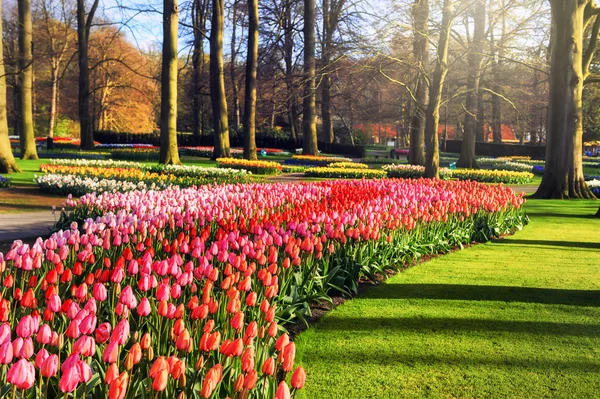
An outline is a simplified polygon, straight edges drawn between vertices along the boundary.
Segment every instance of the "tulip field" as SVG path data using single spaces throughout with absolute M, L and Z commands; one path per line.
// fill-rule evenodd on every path
M 357 292 L 358 281 L 399 269 L 422 256 L 443 252 L 474 241 L 483 241 L 519 228 L 527 221 L 522 209 L 524 198 L 508 188 L 469 181 L 414 180 L 371 180 L 289 184 L 242 184 L 96 194 L 68 200 L 74 211 L 60 220 L 63 229 L 30 245 L 15 240 L 9 252 L 0 255 L 3 287 L 0 308 L 0 360 L 4 384 L 0 395 L 12 397 L 117 398 L 290 398 L 310 380 L 302 368 L 295 366 L 295 347 L 284 327 L 309 315 L 311 303 L 330 299 L 331 294 L 351 295 Z

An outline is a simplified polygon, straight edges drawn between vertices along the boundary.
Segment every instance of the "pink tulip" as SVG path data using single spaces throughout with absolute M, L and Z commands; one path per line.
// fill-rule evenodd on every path
M 22 338 L 27 338 L 32 336 L 39 328 L 39 319 L 34 318 L 30 315 L 22 317 L 18 324 L 16 330 L 17 335 Z
M 111 327 L 110 323 L 106 322 L 99 325 L 95 332 L 96 341 L 99 343 L 103 343 L 107 341 L 110 338 L 111 332 L 112 327 Z
M 137 311 L 138 315 L 144 317 L 144 316 L 148 316 L 151 312 L 151 307 L 150 303 L 147 298 L 143 298 L 137 308 Z
M 102 302 L 106 300 L 108 295 L 107 296 L 107 291 L 105 286 L 103 285 L 105 284 L 96 283 L 93 287 L 93 295 L 96 300 L 100 302 Z
M 77 386 L 80 382 L 81 378 L 78 367 L 76 365 L 72 365 L 72 366 L 63 371 L 63 373 L 60 379 L 59 386 L 60 390 L 65 393 L 69 393 L 75 390 Z
M 35 359 L 35 367 L 37 368 L 41 368 L 44 362 L 49 356 L 49 354 L 47 350 L 43 348 L 38 351 L 38 352 Z
M 137 307 L 137 299 L 136 299 L 132 289 L 129 285 L 122 290 L 119 301 L 130 309 Z
M 118 359 L 119 350 L 119 346 L 117 342 L 110 342 L 106 347 L 104 351 L 102 356 L 102 360 L 107 363 L 115 363 Z
M 54 313 L 60 311 L 61 307 L 61 301 L 60 297 L 56 294 L 53 294 L 48 300 L 47 305 L 47 309 Z
M 35 377 L 35 369 L 33 365 L 28 360 L 22 359 L 12 365 L 7 374 L 7 381 L 15 386 L 19 389 L 28 389 L 32 387 L 34 383 Z
M 11 329 L 9 324 L 7 323 L 3 323 L 0 327 L 0 345 L 2 345 L 7 342 L 11 342 Z
M 120 345 L 124 345 L 128 339 L 130 334 L 130 327 L 129 323 L 127 319 L 122 319 L 115 327 L 110 338 L 110 342 L 115 342 Z
M 10 341 L 8 342 L 3 343 L 5 344 L 0 345 L 0 364 L 10 364 L 12 361 L 14 352 L 12 343 Z
M 40 328 L 37 334 L 36 339 L 40 344 L 49 344 L 51 341 L 52 336 L 52 332 L 50 326 L 46 324 L 45 324 L 40 327 Z
M 20 349 L 19 354 L 18 356 L 24 359 L 28 359 L 32 357 L 34 353 L 34 350 L 32 338 L 28 338 L 24 340 L 23 339 L 23 344 Z
M 81 321 L 81 322 L 79 326 L 80 332 L 83 334 L 88 335 L 93 333 L 96 327 L 97 319 L 96 315 L 92 313 L 88 315 Z
M 80 354 L 85 357 L 89 357 L 94 355 L 96 351 L 95 341 L 92 337 L 86 336 L 81 336 L 73 345 L 73 351 Z
M 55 376 L 58 370 L 58 356 L 53 354 L 47 357 L 41 366 L 40 371 L 41 375 L 46 378 Z

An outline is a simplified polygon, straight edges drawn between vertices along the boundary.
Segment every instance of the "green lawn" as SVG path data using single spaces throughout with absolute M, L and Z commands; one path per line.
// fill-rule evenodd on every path
M 600 396 L 600 219 L 591 218 L 598 208 L 599 201 L 531 201 L 526 205 L 532 223 L 511 237 L 450 254 L 416 266 L 330 312 L 316 325 L 296 338 L 299 363 L 307 369 L 307 384 L 299 398 L 337 399 L 368 398 L 589 398 Z

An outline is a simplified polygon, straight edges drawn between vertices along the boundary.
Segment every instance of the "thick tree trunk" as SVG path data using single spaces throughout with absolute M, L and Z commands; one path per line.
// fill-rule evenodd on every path
M 291 136 L 294 141 L 297 140 L 299 131 L 297 123 L 298 115 L 296 99 L 296 89 L 293 80 L 293 56 L 294 46 L 293 35 L 292 6 L 291 1 L 287 1 L 285 5 L 284 16 L 284 50 L 285 72 L 285 78 L 287 94 L 287 107 L 288 121 L 290 128 Z
M 482 68 L 485 33 L 486 11 L 486 0 L 476 0 L 474 15 L 474 28 L 472 48 L 468 56 L 468 92 L 465 107 L 466 111 L 465 120 L 465 130 L 463 136 L 460 156 L 456 166 L 467 168 L 478 168 L 475 157 L 475 144 L 477 125 L 477 117 L 479 102 L 479 92 Z
M 21 159 L 38 159 L 34 134 L 33 117 L 32 87 L 33 83 L 32 50 L 32 25 L 31 0 L 18 0 L 18 18 L 19 16 L 18 31 L 19 63 L 20 74 L 19 119 L 19 129 L 21 140 Z
M 201 92 L 201 82 L 204 70 L 204 37 L 206 29 L 206 17 L 208 0 L 194 0 L 192 8 L 193 44 L 191 85 L 192 93 L 192 133 L 196 141 L 198 141 L 202 132 L 203 128 L 202 124 L 204 108 L 204 98 Z
M 582 158 L 582 94 L 584 80 L 589 68 L 584 66 L 583 48 L 585 27 L 588 22 L 584 12 L 588 1 L 572 0 L 551 0 L 553 26 L 550 79 L 550 102 L 548 111 L 546 157 L 545 169 L 541 184 L 534 196 L 538 198 L 594 198 L 583 177 Z
M 436 64 L 432 78 L 429 99 L 429 103 L 426 110 L 425 133 L 427 144 L 426 148 L 427 152 L 426 157 L 425 176 L 431 178 L 437 178 L 439 175 L 439 159 L 438 136 L 439 111 L 445 79 L 448 69 L 448 46 L 450 34 L 450 30 L 454 16 L 453 15 L 453 0 L 445 0 L 444 4 L 441 29 L 438 46 Z
M 160 151 L 159 160 L 161 164 L 181 164 L 178 153 L 177 136 L 177 83 L 178 61 L 178 53 L 177 49 L 179 9 L 177 0 L 163 0 L 163 38 L 162 61 L 161 86 L 161 104 L 160 127 Z
M 316 98 L 315 73 L 315 0 L 304 0 L 304 77 L 305 83 L 303 105 L 303 154 L 310 155 L 318 155 L 318 145 L 316 123 Z
M 6 82 L 4 62 L 3 51 L 4 46 L 0 46 L 0 173 L 7 173 L 20 172 L 13 155 L 10 143 L 8 129 L 7 101 L 6 90 Z M 3 32 L 2 18 L 0 18 L 0 33 Z M 0 16 L 2 15 L 3 2 L 0 2 Z
M 412 11 L 413 15 L 413 54 L 418 68 L 415 98 L 416 98 L 415 111 L 411 121 L 410 145 L 409 150 L 409 162 L 414 165 L 425 165 L 425 130 L 426 118 L 425 114 L 429 101 L 429 90 L 426 78 L 427 70 L 429 62 L 429 39 L 428 32 L 429 10 L 430 9 L 429 0 L 415 0 Z
M 90 150 L 94 148 L 93 131 L 93 123 L 92 116 L 90 112 L 90 84 L 89 69 L 88 46 L 89 34 L 93 18 L 99 2 L 99 0 L 95 0 L 86 19 L 85 0 L 77 0 L 77 23 L 78 45 L 79 78 L 78 87 L 78 105 L 80 129 L 80 137 L 81 149 Z
M 240 124 L 240 116 L 239 93 L 238 85 L 236 75 L 236 58 L 237 52 L 236 48 L 237 42 L 237 37 L 236 33 L 237 29 L 237 0 L 233 5 L 232 26 L 231 49 L 230 75 L 232 86 L 232 102 L 233 108 L 232 123 L 236 132 Z
M 224 0 L 212 0 L 211 34 L 210 37 L 210 71 L 211 101 L 213 113 L 214 136 L 215 140 L 214 151 L 214 158 L 226 157 L 230 157 L 230 148 L 228 118 L 226 97 L 224 80 L 223 49 L 224 11 Z
M 324 141 L 331 143 L 334 141 L 334 134 L 331 116 L 331 84 L 330 75 L 331 50 L 333 30 L 333 23 L 335 22 L 330 14 L 330 7 L 329 0 L 323 0 L 322 5 L 323 22 L 322 43 L 322 64 L 323 76 L 321 82 L 321 103 L 322 125 L 322 136 Z
M 244 158 L 251 160 L 257 160 L 257 155 L 256 141 L 255 134 L 257 88 L 257 69 L 258 47 L 258 0 L 248 0 L 248 44 L 246 65 L 245 94 L 243 127 L 244 131 Z

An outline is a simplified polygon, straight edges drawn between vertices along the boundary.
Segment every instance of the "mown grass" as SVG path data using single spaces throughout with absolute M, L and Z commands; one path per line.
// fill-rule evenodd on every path
M 532 223 L 513 236 L 443 256 L 411 268 L 332 311 L 316 325 L 296 338 L 299 362 L 307 369 L 307 384 L 299 398 L 491 398 L 597 398 L 600 387 L 600 219 L 591 218 L 598 208 L 598 201 L 531 201 L 526 205 Z

